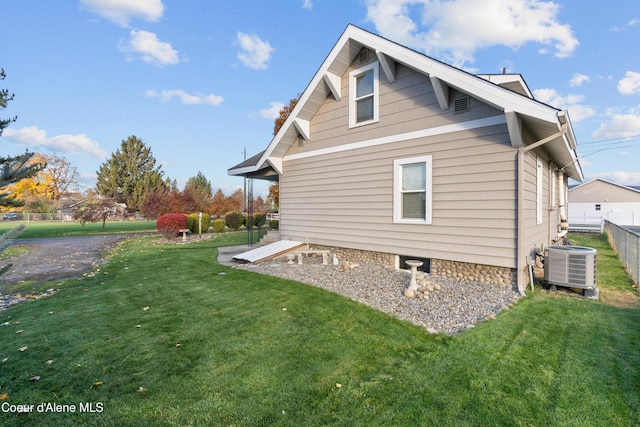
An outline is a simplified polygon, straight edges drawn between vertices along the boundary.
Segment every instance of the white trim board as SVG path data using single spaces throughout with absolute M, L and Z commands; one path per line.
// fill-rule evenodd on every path
M 287 155 L 283 157 L 283 161 L 295 160 L 341 152 L 356 149 L 364 148 L 414 139 L 428 137 L 450 133 L 497 125 L 502 124 L 506 124 L 506 119 L 504 115 L 500 115 L 459 123 L 447 125 L 384 137 L 331 147 L 324 148 L 306 152 Z
M 306 245 L 305 243 L 301 242 L 286 240 L 281 240 L 262 247 L 259 247 L 234 256 L 233 259 L 245 261 L 253 263 L 272 258 Z

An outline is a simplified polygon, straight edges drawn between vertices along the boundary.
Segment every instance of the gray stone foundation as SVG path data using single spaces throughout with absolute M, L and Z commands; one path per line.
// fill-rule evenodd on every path
M 432 259 L 431 270 L 431 275 L 454 279 L 473 281 L 506 287 L 517 288 L 517 279 L 516 270 L 504 267 L 491 266 L 478 264 Z
M 314 249 L 325 249 L 330 250 L 332 255 L 334 254 L 341 260 L 347 260 L 353 262 L 360 262 L 365 261 L 374 262 L 390 268 L 395 268 L 395 258 L 393 254 L 372 251 L 368 251 L 336 247 L 312 244 L 309 245 Z
M 432 259 L 431 262 L 431 275 L 445 278 L 472 281 L 516 289 L 517 287 L 517 277 L 516 270 L 510 268 L 460 262 Z M 311 244 L 310 246 L 315 249 L 324 249 L 329 250 L 339 258 L 353 262 L 360 262 L 364 261 L 373 262 L 392 268 L 395 268 L 395 255 L 386 253 L 327 246 Z

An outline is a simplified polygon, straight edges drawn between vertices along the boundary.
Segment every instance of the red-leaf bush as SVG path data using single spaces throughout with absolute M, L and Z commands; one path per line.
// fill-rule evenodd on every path
M 159 217 L 156 222 L 156 227 L 165 237 L 169 238 L 174 237 L 178 234 L 180 229 L 186 229 L 188 224 L 188 219 L 187 215 L 181 214 L 167 214 Z

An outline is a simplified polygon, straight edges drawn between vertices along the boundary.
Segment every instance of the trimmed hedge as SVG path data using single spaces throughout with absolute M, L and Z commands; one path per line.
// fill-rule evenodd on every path
M 188 214 L 188 227 L 193 234 L 198 234 L 199 230 L 199 213 Z M 210 223 L 210 215 L 206 213 L 202 213 L 202 233 L 206 233 L 208 231 Z
M 216 219 L 212 221 L 212 226 L 215 233 L 219 233 L 223 231 L 226 225 L 224 219 Z
M 270 228 L 275 230 L 279 229 L 279 220 L 270 220 L 269 222 L 269 226 Z
M 173 234 L 177 235 L 180 229 L 185 229 L 188 225 L 188 219 L 187 215 L 181 214 L 167 214 L 159 217 L 156 222 L 156 227 L 161 233 L 166 234 Z

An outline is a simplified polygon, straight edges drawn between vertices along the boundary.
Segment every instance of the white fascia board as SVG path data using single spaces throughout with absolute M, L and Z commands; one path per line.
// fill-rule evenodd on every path
M 329 74 L 328 69 L 334 62 L 338 56 L 343 46 L 352 38 L 351 34 L 356 27 L 349 25 L 334 46 L 320 67 L 303 93 L 287 119 L 266 149 L 264 154 L 258 163 L 258 167 L 267 161 L 280 173 L 282 168 L 276 167 L 272 162 L 273 158 L 272 154 L 278 146 L 286 132 L 293 122 L 297 117 L 314 92 L 323 81 L 325 75 Z
M 259 169 L 255 166 L 248 166 L 246 167 L 234 169 L 228 169 L 227 173 L 228 173 L 229 176 L 238 176 L 245 175 L 245 174 L 257 171 Z
M 449 86 L 444 82 L 440 79 L 434 76 L 430 75 L 429 77 L 433 87 L 441 110 L 444 111 L 449 109 Z
M 388 40 L 355 27 L 350 26 L 346 32 L 355 40 L 371 48 L 382 52 L 397 62 L 404 64 L 414 69 L 444 81 L 448 85 L 454 87 L 501 110 L 510 110 L 551 123 L 557 123 L 556 114 L 558 110 L 551 107 L 496 85 L 490 82 L 438 61 Z
M 395 82 L 395 61 L 391 58 L 386 55 L 382 52 L 376 49 L 376 55 L 382 67 L 384 73 L 388 80 L 390 84 L 391 83 Z
M 323 77 L 326 84 L 336 101 L 341 101 L 341 77 L 334 74 L 330 72 L 326 72 Z

